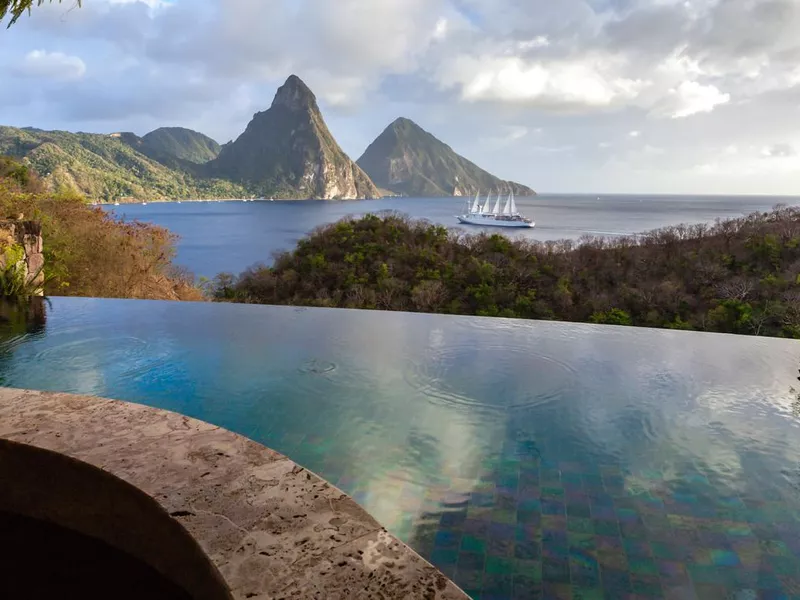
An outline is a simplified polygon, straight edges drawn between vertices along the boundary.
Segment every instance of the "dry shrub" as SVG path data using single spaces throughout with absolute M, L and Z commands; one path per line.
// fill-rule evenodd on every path
M 139 222 L 121 222 L 101 209 L 89 206 L 82 197 L 72 194 L 49 195 L 25 189 L 16 181 L 10 178 L 0 178 L 0 208 L 5 216 L 23 214 L 25 219 L 41 221 L 45 258 L 45 272 L 48 278 L 45 293 L 51 295 L 177 300 L 202 300 L 202 294 L 194 285 L 190 274 L 175 269 L 171 262 L 174 256 L 176 236 L 164 228 Z

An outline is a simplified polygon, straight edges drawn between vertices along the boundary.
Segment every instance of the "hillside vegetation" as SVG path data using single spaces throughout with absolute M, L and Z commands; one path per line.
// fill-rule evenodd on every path
M 243 302 L 399 310 L 632 325 L 800 338 L 800 209 L 780 207 L 773 211 L 705 225 L 667 227 L 634 237 L 611 238 L 585 237 L 578 244 L 571 241 L 548 242 L 512 241 L 501 235 L 473 235 L 392 214 L 343 221 L 320 228 L 299 243 L 294 251 L 277 256 L 273 267 L 255 266 L 239 276 L 220 275 L 213 291 L 216 299 Z
M 102 209 L 89 206 L 84 198 L 73 194 L 50 194 L 41 180 L 26 166 L 6 158 L 0 160 L 0 210 L 3 216 L 22 214 L 26 220 L 41 222 L 45 257 L 45 295 L 57 295 L 177 300 L 199 300 L 203 297 L 193 284 L 193 276 L 172 266 L 176 237 L 166 229 L 145 223 L 118 221 Z
M 135 149 L 137 137 L 132 134 L 120 134 L 108 135 L 0 127 L 0 154 L 18 158 L 41 175 L 45 189 L 51 192 L 63 192 L 83 195 L 93 200 L 108 201 L 120 199 L 172 199 L 204 197 L 242 197 L 247 193 L 241 186 L 227 181 L 199 177 L 188 170 L 193 165 L 187 161 L 187 170 L 183 171 L 165 165 Z M 180 163 L 175 159 L 172 167 L 177 167 Z
M 216 141 L 201 133 L 180 127 L 161 127 L 141 137 L 143 151 L 147 155 L 159 160 L 171 158 L 175 158 L 198 164 L 203 164 L 215 158 L 219 155 L 221 147 Z

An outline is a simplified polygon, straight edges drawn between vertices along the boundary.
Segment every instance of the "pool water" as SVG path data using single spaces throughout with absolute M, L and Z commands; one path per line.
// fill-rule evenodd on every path
M 476 599 L 569 598 L 800 598 L 800 401 L 792 391 L 800 361 L 800 343 L 786 340 L 590 325 L 397 313 L 217 304 L 54 298 L 37 324 L 21 327 L 16 319 L 0 327 L 0 384 L 9 386 L 101 395 L 170 409 L 229 428 L 284 453 L 339 486 Z

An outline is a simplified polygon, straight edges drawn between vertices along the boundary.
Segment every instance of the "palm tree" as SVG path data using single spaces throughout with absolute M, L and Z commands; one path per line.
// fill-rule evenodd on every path
M 29 12 L 34 3 L 34 0 L 0 0 L 0 22 L 9 14 L 11 15 L 11 19 L 8 25 L 8 27 L 14 24 L 25 11 Z M 47 0 L 35 0 L 37 6 L 42 4 Z M 75 0 L 77 6 L 81 6 L 81 0 Z M 61 0 L 57 1 L 61 4 Z

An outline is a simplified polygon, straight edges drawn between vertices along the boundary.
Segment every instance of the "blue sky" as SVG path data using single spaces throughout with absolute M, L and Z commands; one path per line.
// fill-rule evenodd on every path
M 268 107 L 277 87 L 293 72 L 315 91 L 328 124 L 345 151 L 354 158 L 397 116 L 409 117 L 488 171 L 547 192 L 733 193 L 800 194 L 800 0 L 215 0 L 85 0 L 81 9 L 66 2 L 38 8 L 9 30 L 0 30 L 0 112 L 2 124 L 99 132 L 132 131 L 141 134 L 160 126 L 178 125 L 197 129 L 224 143 L 240 134 L 253 114 Z

